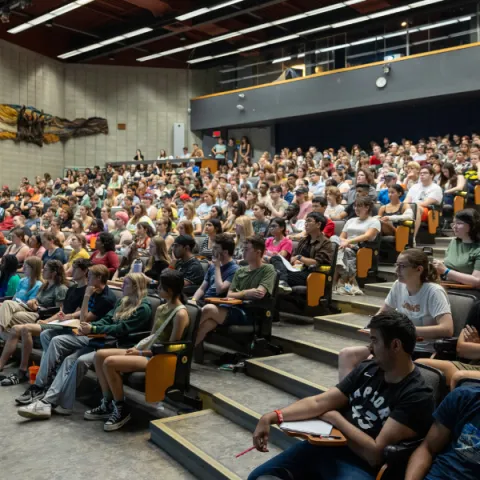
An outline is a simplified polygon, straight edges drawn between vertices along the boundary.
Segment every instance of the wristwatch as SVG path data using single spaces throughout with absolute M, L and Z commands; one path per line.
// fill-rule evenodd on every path
M 298 255 L 297 254 L 296 259 L 300 261 L 302 257 L 302 255 Z

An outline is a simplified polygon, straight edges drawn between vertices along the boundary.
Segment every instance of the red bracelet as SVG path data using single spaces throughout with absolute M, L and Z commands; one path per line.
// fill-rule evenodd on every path
M 283 416 L 283 412 L 282 414 L 281 410 L 274 410 L 275 414 L 276 413 L 279 426 L 284 421 Z

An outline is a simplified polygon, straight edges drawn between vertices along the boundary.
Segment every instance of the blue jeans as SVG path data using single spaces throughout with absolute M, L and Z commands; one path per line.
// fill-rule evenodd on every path
M 373 469 L 364 461 L 357 456 L 347 447 L 324 447 L 316 446 L 304 441 L 291 447 L 257 468 L 249 475 L 248 480 L 254 480 L 263 475 L 272 475 L 284 480 L 375 480 L 376 474 Z

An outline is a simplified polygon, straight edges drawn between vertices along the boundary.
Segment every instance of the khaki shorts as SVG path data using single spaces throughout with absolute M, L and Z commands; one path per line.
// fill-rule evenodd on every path
M 472 364 L 464 363 L 457 361 L 456 361 L 451 362 L 455 365 L 457 369 L 461 370 L 474 371 L 479 371 L 480 373 L 480 364 Z

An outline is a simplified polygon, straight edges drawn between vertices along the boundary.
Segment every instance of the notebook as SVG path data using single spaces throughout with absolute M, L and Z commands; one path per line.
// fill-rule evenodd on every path
M 303 433 L 318 436 L 327 436 L 331 434 L 332 429 L 332 425 L 328 423 L 317 419 L 309 420 L 289 422 L 284 422 L 280 424 L 280 429 L 298 433 Z
M 42 329 L 78 329 L 80 326 L 80 320 L 78 319 L 73 319 L 69 320 L 66 320 L 62 321 L 58 320 L 55 320 L 47 324 L 41 324 Z

